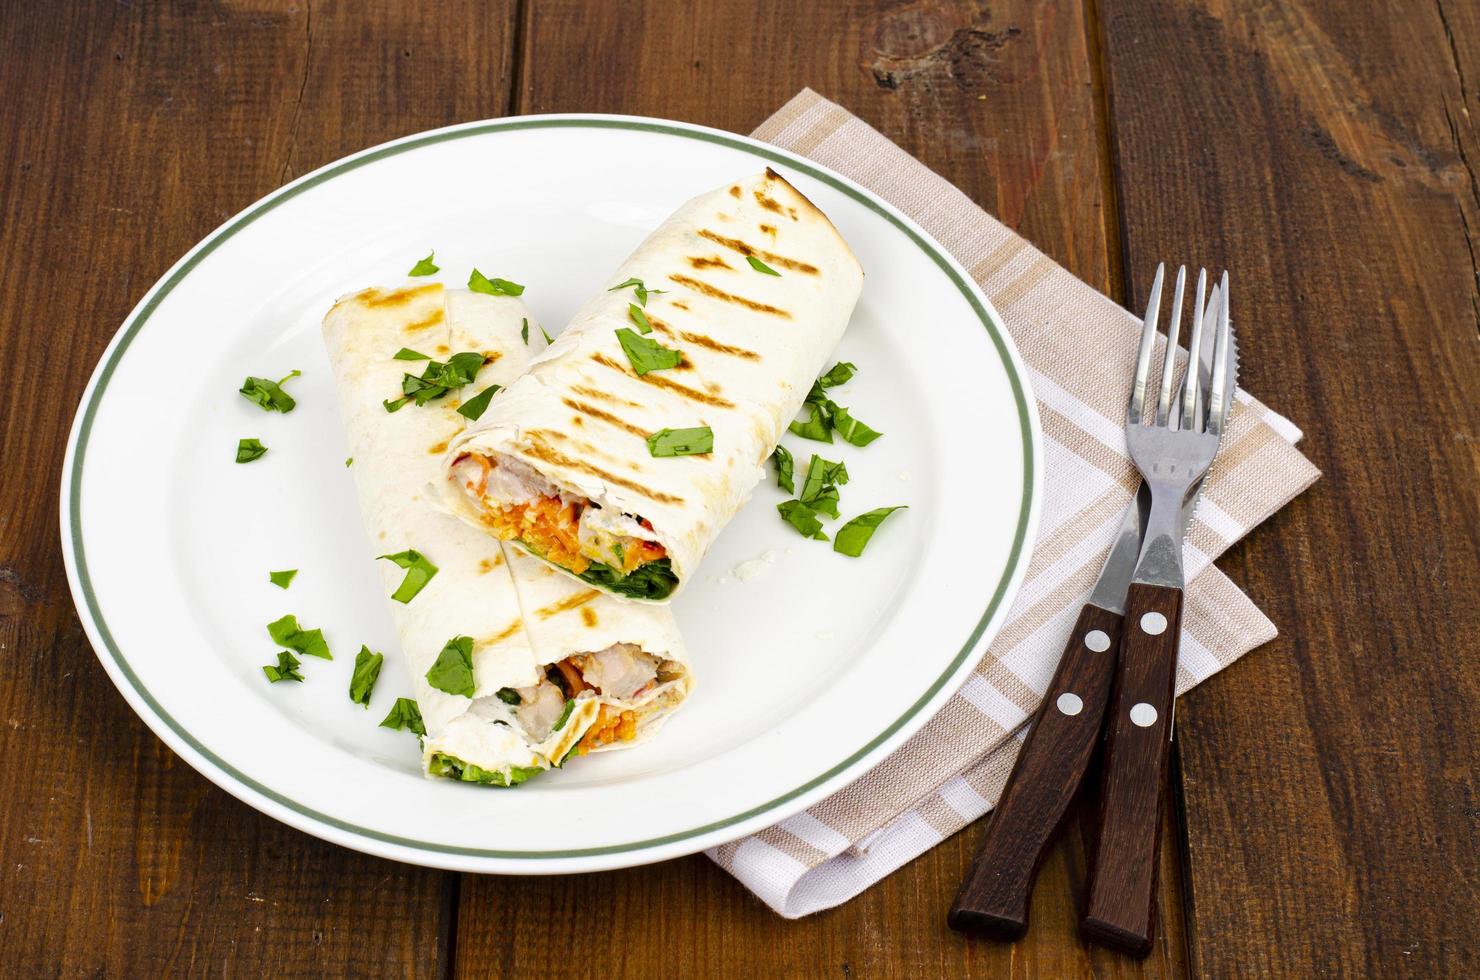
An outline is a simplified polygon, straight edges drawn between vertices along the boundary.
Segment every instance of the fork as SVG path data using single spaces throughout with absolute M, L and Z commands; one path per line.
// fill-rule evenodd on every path
M 1174 399 L 1174 367 L 1186 282 L 1186 266 L 1178 270 L 1159 386 L 1149 387 L 1165 268 L 1158 266 L 1148 303 L 1127 416 L 1126 433 L 1130 454 L 1151 492 L 1151 505 L 1135 573 L 1129 588 L 1114 689 L 1106 714 L 1106 744 L 1101 776 L 1098 828 L 1093 845 L 1086 910 L 1080 929 L 1088 939 L 1141 955 L 1149 952 L 1153 938 L 1162 792 L 1169 759 L 1184 582 L 1182 544 L 1186 528 L 1182 508 L 1216 456 L 1236 380 L 1236 361 L 1227 356 L 1230 343 L 1228 274 L 1223 273 L 1219 291 L 1211 376 L 1204 392 L 1196 369 L 1190 369 Z M 1206 270 L 1198 275 L 1194 325 L 1204 323 Z M 1192 329 L 1188 365 L 1197 365 L 1203 330 Z

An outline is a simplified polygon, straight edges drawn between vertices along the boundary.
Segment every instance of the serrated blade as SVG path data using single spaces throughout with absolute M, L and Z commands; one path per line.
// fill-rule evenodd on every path
M 1134 500 L 1128 506 L 1088 600 L 1090 604 L 1115 613 L 1123 613 L 1126 595 L 1140 552 L 1145 520 L 1150 508 L 1150 489 L 1143 481 Z M 1217 325 L 1218 312 L 1221 308 L 1219 286 L 1215 285 L 1210 293 L 1202 326 L 1205 338 L 1210 339 Z M 1209 342 L 1200 344 L 1199 369 L 1200 389 L 1206 389 L 1211 375 L 1214 344 Z M 1181 512 L 1183 535 L 1187 534 L 1205 478 L 1189 497 Z M 1232 393 L 1237 371 L 1237 347 L 1233 333 L 1231 329 L 1227 351 L 1229 390 Z M 1225 406 L 1224 418 L 1225 426 L 1233 399 L 1230 395 Z

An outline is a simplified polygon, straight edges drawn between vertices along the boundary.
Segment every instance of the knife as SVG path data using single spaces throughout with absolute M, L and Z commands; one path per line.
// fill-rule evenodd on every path
M 1014 767 L 987 825 L 986 836 L 949 910 L 948 923 L 953 929 L 1010 941 L 1021 937 L 1027 929 L 1029 900 L 1037 871 L 1086 775 L 1101 734 L 1104 715 L 1113 680 L 1127 593 L 1141 549 L 1142 532 L 1150 507 L 1150 489 L 1143 483 L 1125 512 L 1099 576 L 1072 629 L 1057 668 L 1036 713 Z M 1215 286 L 1202 326 L 1205 335 L 1216 327 L 1217 290 Z M 1205 379 L 1211 372 L 1212 343 L 1200 344 L 1199 373 Z M 1184 505 L 1181 515 L 1185 535 L 1202 488 L 1201 484 Z

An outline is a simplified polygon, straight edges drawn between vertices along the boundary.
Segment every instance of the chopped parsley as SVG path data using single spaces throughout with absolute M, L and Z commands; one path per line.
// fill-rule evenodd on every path
M 395 730 L 409 729 L 416 735 L 423 737 L 427 734 L 417 701 L 402 697 L 397 699 L 388 715 L 380 722 L 379 727 L 385 727 Z
M 651 457 L 669 457 L 710 454 L 713 450 L 713 432 L 709 426 L 675 429 L 665 428 L 651 434 L 647 441 Z
M 239 391 L 245 397 L 266 411 L 286 413 L 292 411 L 296 404 L 295 400 L 280 387 L 290 379 L 301 375 L 301 371 L 293 370 L 285 377 L 275 382 L 268 379 L 248 376 Z
M 783 520 L 790 524 L 804 537 L 819 540 L 828 540 L 828 536 L 822 531 L 822 524 L 812 508 L 798 500 L 788 500 L 776 505 Z
M 366 646 L 362 645 L 361 650 L 357 653 L 349 687 L 349 697 L 352 702 L 368 708 L 372 691 L 384 663 L 384 654 L 374 653 Z
M 472 662 L 473 638 L 468 636 L 460 636 L 449 640 L 425 675 L 430 686 L 449 694 L 472 698 L 475 690 Z
M 291 653 L 285 650 L 278 653 L 278 661 L 276 665 L 265 665 L 261 668 L 271 684 L 286 680 L 301 682 L 305 679 L 298 670 L 302 663 Z
M 756 271 L 765 274 L 779 277 L 781 274 L 753 255 L 747 255 L 746 258 L 749 265 Z
M 792 433 L 803 438 L 832 444 L 832 423 L 830 409 L 831 401 L 823 404 L 809 403 L 809 418 L 804 421 L 791 421 L 787 429 Z
M 438 568 L 416 550 L 408 550 L 399 553 L 377 556 L 377 560 L 388 559 L 407 571 L 403 581 L 391 596 L 394 601 L 408 603 L 423 589 L 437 572 Z
M 652 327 L 643 309 L 636 304 L 629 304 L 628 313 L 631 320 L 637 327 L 640 333 L 645 335 L 652 333 Z
M 811 458 L 799 500 L 814 511 L 836 519 L 839 515 L 838 508 L 839 497 L 838 487 L 848 482 L 849 477 L 845 465 L 841 462 L 830 462 L 815 453 Z
M 323 636 L 321 629 L 301 630 L 295 615 L 289 614 L 269 624 L 267 629 L 272 640 L 278 644 L 303 655 L 332 660 L 332 655 Z
M 683 361 L 683 355 L 678 351 L 664 347 L 652 340 L 624 327 L 615 331 L 621 345 L 637 375 L 642 376 L 652 371 L 670 369 L 678 366 Z
M 467 285 L 470 291 L 492 295 L 520 296 L 525 290 L 525 286 L 517 283 L 497 277 L 491 279 L 483 275 L 478 269 L 474 268 L 471 273 Z
M 857 371 L 856 365 L 849 362 L 838 362 L 827 372 L 818 378 L 817 383 L 821 388 L 828 388 L 842 385 L 850 381 Z
M 794 460 L 789 450 L 778 444 L 773 452 L 771 459 L 776 469 L 777 486 L 789 493 L 795 493 L 794 478 Z
M 239 464 L 251 462 L 262 457 L 268 452 L 268 448 L 255 438 L 239 439 L 235 458 L 235 462 Z
M 524 343 L 527 345 L 529 341 L 529 325 L 528 318 L 522 318 L 521 336 Z
M 508 687 L 504 687 L 496 692 L 496 696 L 500 701 L 512 706 L 516 706 L 522 704 L 522 698 L 515 689 Z
M 493 384 L 458 407 L 457 413 L 473 421 L 477 421 L 486 410 L 492 398 L 498 391 L 502 390 L 502 386 Z
M 615 291 L 630 287 L 633 288 L 639 304 L 645 307 L 647 298 L 650 294 L 663 294 L 666 290 L 648 289 L 640 278 L 633 277 L 612 287 L 607 291 Z
M 438 266 L 433 262 L 435 251 L 433 250 L 424 258 L 417 261 L 407 275 L 417 277 L 431 275 L 440 271 Z
M 542 334 L 547 344 L 553 344 L 553 339 L 550 334 L 546 331 L 541 324 L 540 329 Z
M 865 447 L 883 434 L 852 417 L 847 408 L 832 404 L 832 425 L 844 440 L 855 446 Z
M 804 403 L 808 411 L 808 419 L 801 421 L 794 421 L 789 424 L 789 431 L 801 437 L 828 443 L 832 443 L 832 434 L 835 430 L 850 444 L 860 447 L 866 446 L 883 434 L 852 417 L 847 408 L 839 405 L 826 396 L 826 389 L 846 383 L 857 373 L 857 367 L 849 362 L 838 362 L 815 382 Z
M 897 510 L 904 509 L 904 505 L 874 509 L 850 520 L 838 530 L 833 551 L 852 557 L 859 557 L 869 542 L 875 530 L 890 515 Z
M 470 384 L 487 359 L 483 354 L 476 352 L 462 352 L 451 356 L 446 363 L 430 360 L 420 376 L 407 373 L 402 376 L 402 397 L 382 402 L 387 412 L 395 412 L 409 402 L 413 402 L 419 407 L 443 397 L 452 391 Z
M 343 465 L 347 468 L 351 466 L 353 462 L 353 457 L 347 457 Z
M 270 583 L 284 590 L 288 589 L 291 582 L 298 573 L 297 568 L 292 570 L 274 571 L 270 571 L 269 575 Z
M 419 352 L 409 348 L 403 347 L 394 355 L 394 359 L 406 361 L 431 360 L 430 356 Z

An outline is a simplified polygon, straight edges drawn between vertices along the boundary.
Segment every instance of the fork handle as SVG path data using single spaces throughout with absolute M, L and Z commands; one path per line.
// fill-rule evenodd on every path
M 1115 683 L 1106 718 L 1107 739 L 1103 764 L 1097 829 L 1090 866 L 1087 907 L 1080 929 L 1086 938 L 1142 957 L 1150 951 L 1155 927 L 1156 893 L 1163 791 L 1168 768 L 1183 593 L 1180 589 L 1135 583 L 1130 586 Z
M 1040 864 L 1082 782 L 1097 743 L 1114 673 L 1115 648 L 1121 631 L 1121 615 L 1087 603 L 1080 614 L 1007 783 L 988 824 L 983 843 L 951 906 L 947 921 L 953 929 L 1010 940 L 1021 936 L 1026 931 L 1030 893 Z

